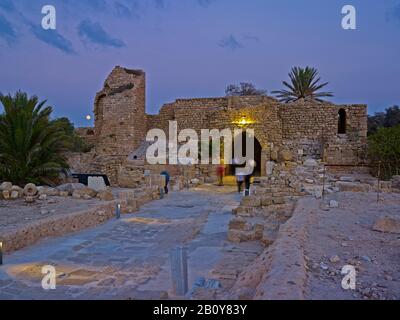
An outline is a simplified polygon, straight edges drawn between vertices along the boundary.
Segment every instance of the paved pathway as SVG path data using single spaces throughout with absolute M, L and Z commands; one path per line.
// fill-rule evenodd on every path
M 233 246 L 226 239 L 227 226 L 231 217 L 231 209 L 239 204 L 240 197 L 230 188 L 219 188 L 212 186 L 208 186 L 171 194 L 165 199 L 148 204 L 141 209 L 139 214 L 126 215 L 120 220 L 113 220 L 101 226 L 92 229 L 58 238 L 45 240 L 37 244 L 4 257 L 4 265 L 0 267 L 0 299 L 157 299 L 166 297 L 171 288 L 169 253 L 172 248 L 179 245 L 187 245 L 189 253 L 189 283 L 192 284 L 198 276 L 209 277 L 213 275 L 220 278 L 224 285 L 231 284 L 245 264 L 253 260 L 261 249 L 258 245 Z M 42 289 L 41 282 L 43 276 L 40 271 L 44 265 L 56 266 L 57 276 L 57 290 L 46 291 Z

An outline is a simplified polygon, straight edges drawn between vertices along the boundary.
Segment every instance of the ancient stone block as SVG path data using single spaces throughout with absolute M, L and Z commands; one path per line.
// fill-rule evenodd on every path
M 253 207 L 257 207 L 261 206 L 261 199 L 258 197 L 253 196 L 243 197 L 241 204 L 244 206 Z
M 368 192 L 371 190 L 371 186 L 367 184 L 356 183 L 346 182 L 337 182 L 337 186 L 339 187 L 340 192 Z
M 233 219 L 232 219 L 229 224 L 229 230 L 245 230 L 247 227 L 247 223 L 245 219 L 238 217 Z
M 107 189 L 100 191 L 97 194 L 97 198 L 98 198 L 102 201 L 110 201 L 114 200 L 114 197 L 112 192 L 110 188 L 107 188 Z
M 377 221 L 373 227 L 373 230 L 385 233 L 391 233 L 400 234 L 400 220 L 399 218 L 389 217 L 385 217 L 377 220 Z
M 11 191 L 12 185 L 12 183 L 10 182 L 3 182 L 0 186 L 0 191 Z

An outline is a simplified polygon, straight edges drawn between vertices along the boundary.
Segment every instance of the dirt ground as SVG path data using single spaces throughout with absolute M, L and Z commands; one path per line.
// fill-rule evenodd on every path
M 373 231 L 372 227 L 378 218 L 386 216 L 395 216 L 400 217 L 400 194 L 383 194 L 381 202 L 377 203 L 377 193 L 339 193 L 334 196 L 339 203 L 339 208 L 327 210 L 323 205 L 313 218 L 313 223 L 307 227 L 308 235 L 305 247 L 306 258 L 308 266 L 308 277 L 305 299 L 400 299 L 400 235 Z M 344 265 L 352 265 L 357 269 L 356 290 L 345 291 L 341 285 L 343 277 L 341 270 Z
M 70 214 L 72 212 L 78 212 L 103 203 L 97 199 L 87 200 L 74 199 L 71 197 L 49 197 L 45 200 L 37 200 L 33 203 L 27 203 L 22 199 L 14 200 L 12 201 L 0 200 L 0 233 L 5 233 L 9 231 L 33 222 L 39 222 L 45 218 Z

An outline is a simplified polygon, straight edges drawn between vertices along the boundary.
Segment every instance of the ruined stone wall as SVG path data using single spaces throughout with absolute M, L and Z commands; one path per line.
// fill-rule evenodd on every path
M 367 134 L 367 107 L 364 105 L 337 105 L 326 103 L 320 103 L 301 101 L 301 102 L 290 104 L 282 104 L 280 107 L 280 116 L 282 120 L 282 129 L 283 143 L 282 148 L 289 150 L 295 159 L 300 160 L 305 157 L 312 156 L 322 157 L 328 164 L 356 164 L 363 161 L 365 154 L 365 150 Z M 339 112 L 342 108 L 346 113 L 346 134 L 338 134 Z
M 178 121 L 178 132 L 184 129 L 195 129 L 200 139 L 202 129 L 254 129 L 256 138 L 260 143 L 262 148 L 261 163 L 262 173 L 265 174 L 265 162 L 270 161 L 302 161 L 309 157 L 321 158 L 329 164 L 356 164 L 362 162 L 365 156 L 367 129 L 367 109 L 365 105 L 346 105 L 340 106 L 328 103 L 320 103 L 302 100 L 292 104 L 281 104 L 274 98 L 262 96 L 230 97 L 190 99 L 179 99 L 162 107 L 158 115 L 149 115 L 145 114 L 145 73 L 140 70 L 132 70 L 116 67 L 105 81 L 103 89 L 95 96 L 95 121 L 94 136 L 86 137 L 93 132 L 88 128 L 81 129 L 80 135 L 95 141 L 95 148 L 90 155 L 76 158 L 78 162 L 91 162 L 79 167 L 93 173 L 106 173 L 114 185 L 136 185 L 140 183 L 143 170 L 129 160 L 144 160 L 147 147 L 145 140 L 147 132 L 152 129 L 163 129 L 168 139 L 169 121 Z M 346 111 L 346 134 L 338 134 L 338 116 L 340 108 Z M 211 174 L 215 171 L 212 166 L 199 166 L 197 170 Z M 239 124 L 244 118 L 248 123 L 244 125 Z
M 116 67 L 108 77 L 105 82 L 104 87 L 96 96 L 94 109 L 95 117 L 96 153 L 100 155 L 127 155 L 141 144 L 145 137 L 147 127 L 146 125 L 145 102 L 145 73 L 140 70 L 130 70 L 120 67 Z

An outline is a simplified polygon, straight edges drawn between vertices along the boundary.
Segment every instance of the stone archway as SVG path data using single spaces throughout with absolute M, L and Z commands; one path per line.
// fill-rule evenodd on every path
M 252 159 L 256 162 L 256 166 L 254 172 L 254 176 L 260 176 L 263 174 L 262 155 L 263 148 L 259 140 L 255 137 L 254 138 L 254 159 Z M 246 151 L 246 132 L 242 132 L 242 154 L 245 155 Z M 235 175 L 235 166 L 233 165 L 228 165 L 226 174 L 231 176 Z M 234 157 L 234 146 L 235 142 L 238 138 L 237 135 L 234 139 L 232 149 L 232 160 Z

